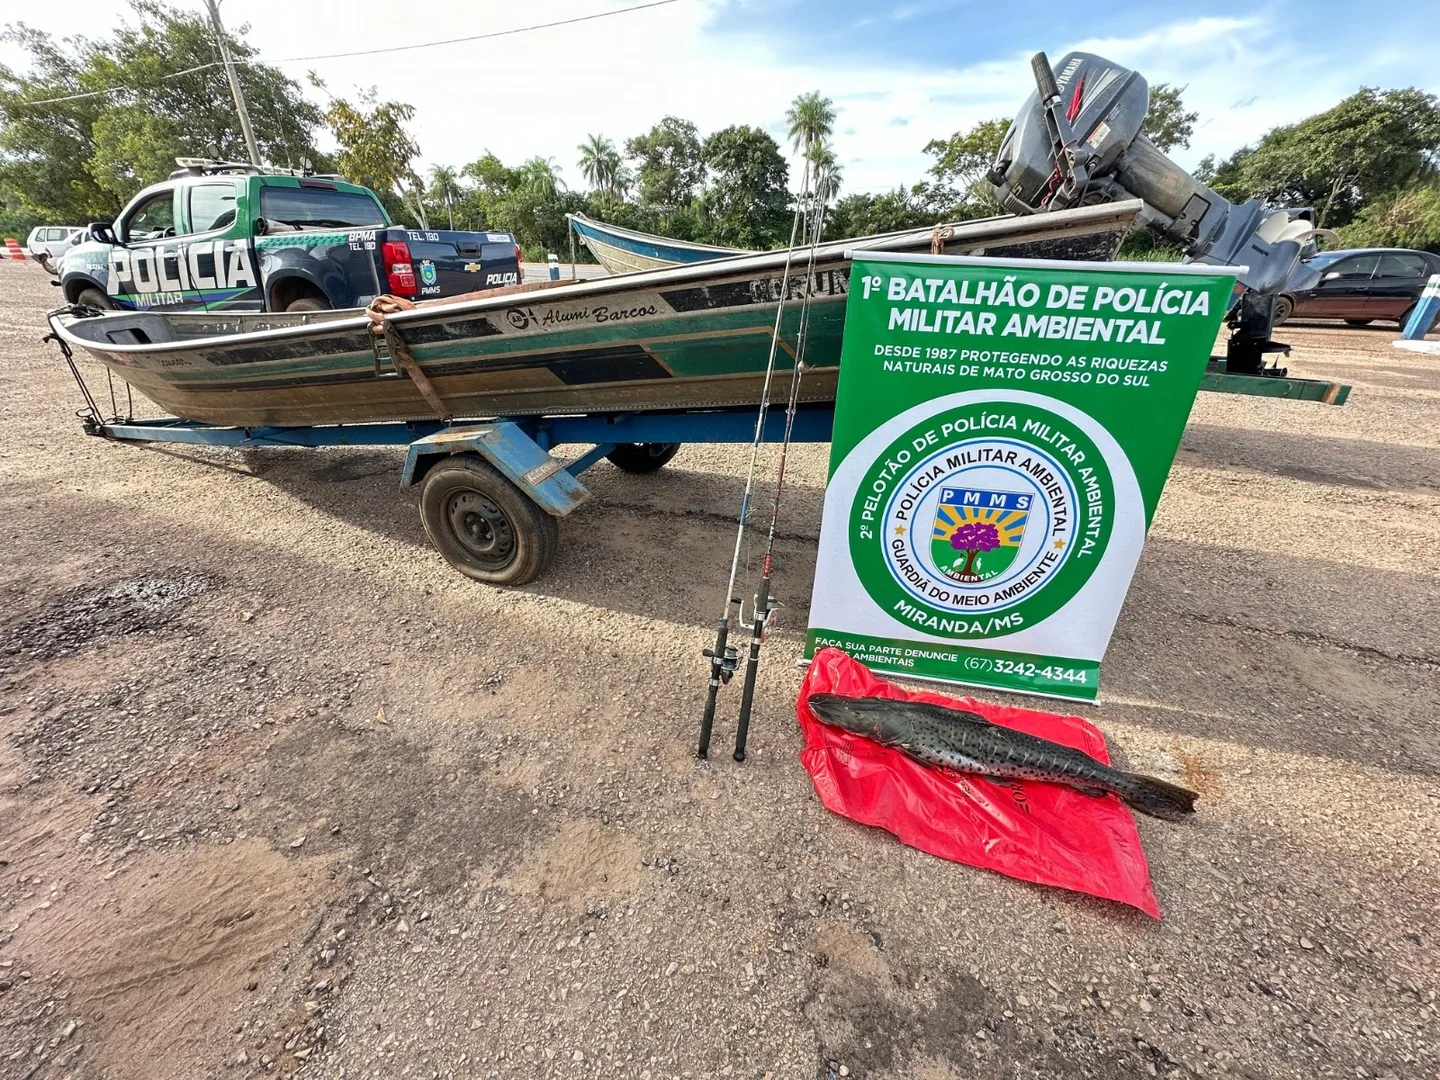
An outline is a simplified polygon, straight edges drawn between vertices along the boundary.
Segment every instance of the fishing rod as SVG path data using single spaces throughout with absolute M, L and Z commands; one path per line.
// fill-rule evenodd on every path
M 813 293 L 816 253 L 823 229 L 824 203 L 821 197 L 821 173 L 817 168 L 814 194 L 807 190 L 806 197 L 812 199 L 807 226 L 809 250 L 786 413 L 786 421 L 780 449 L 765 552 L 762 560 L 761 577 L 755 593 L 751 639 L 738 718 L 733 759 L 739 763 L 745 760 L 749 726 L 761 648 L 772 614 L 778 605 L 771 596 L 774 554 L 788 452 L 791 446 L 801 381 L 803 377 L 809 318 Z
M 707 697 L 699 734 L 697 757 L 703 760 L 708 757 L 719 688 L 730 681 L 739 665 L 738 651 L 728 643 L 732 608 L 738 608 L 737 622 L 743 627 L 743 600 L 734 595 L 747 528 L 759 452 L 763 437 L 779 344 L 784 308 L 789 295 L 790 271 L 797 238 L 805 215 L 805 205 L 797 204 L 782 274 L 782 282 L 765 374 L 740 511 L 735 544 L 722 613 L 718 623 L 715 645 L 701 654 L 711 661 Z

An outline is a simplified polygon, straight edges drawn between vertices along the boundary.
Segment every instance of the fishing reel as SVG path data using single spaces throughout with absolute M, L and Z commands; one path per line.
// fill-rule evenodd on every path
M 768 594 L 763 599 L 758 591 L 752 602 L 752 619 L 748 622 L 744 619 L 744 601 L 738 601 L 738 626 L 744 630 L 753 632 L 759 626 L 761 642 L 765 641 L 772 627 L 775 613 L 784 604 Z
M 701 654 L 711 662 L 711 677 L 712 687 L 728 683 L 738 669 L 739 655 L 737 648 L 727 642 L 728 634 L 722 633 L 718 638 L 714 648 L 704 648 Z M 732 597 L 730 603 L 740 608 L 740 618 L 743 626 L 743 602 L 740 598 Z
M 721 654 L 710 648 L 706 648 L 701 652 L 704 657 L 710 659 L 712 668 L 712 674 L 716 675 L 722 684 L 728 684 L 738 668 L 739 656 L 736 647 L 731 645 L 726 645 Z

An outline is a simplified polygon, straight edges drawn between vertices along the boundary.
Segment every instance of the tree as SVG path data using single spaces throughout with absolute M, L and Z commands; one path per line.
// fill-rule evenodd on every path
M 213 28 L 201 12 L 173 9 L 153 0 L 132 0 L 135 22 L 124 25 L 104 42 L 75 37 L 56 42 L 51 36 L 19 24 L 8 26 L 0 37 L 30 56 L 30 68 L 22 72 L 0 65 L 0 184 L 14 192 L 17 203 L 52 220 L 84 221 L 114 215 L 138 188 L 169 175 L 177 156 L 248 159 L 223 68 L 217 66 Z M 316 156 L 312 133 L 321 121 L 319 110 L 303 98 L 299 85 L 275 68 L 258 62 L 241 29 L 227 35 L 263 156 L 274 164 L 299 166 Z M 114 90 L 92 97 L 38 104 L 49 99 Z
M 422 228 L 429 227 L 424 205 L 424 183 L 412 164 L 420 149 L 405 127 L 414 117 L 414 106 L 395 101 L 379 102 L 375 88 L 360 92 L 358 105 L 341 98 L 333 98 L 324 116 L 340 148 L 335 158 L 339 169 L 351 181 L 368 187 L 380 194 L 393 193 Z M 323 84 L 312 76 L 312 82 L 323 90 Z
M 796 97 L 787 111 L 786 116 L 792 148 L 800 154 L 804 165 L 803 191 L 810 192 L 812 176 L 819 176 L 811 155 L 814 147 L 825 142 L 832 135 L 836 112 L 831 99 L 824 97 L 816 90 Z
M 936 159 L 929 171 L 938 183 L 956 191 L 956 216 L 965 217 L 982 216 L 1000 212 L 994 190 L 985 176 L 993 163 L 1010 124 L 1007 118 L 979 122 L 966 131 L 957 131 L 947 139 L 931 140 L 923 149 Z
M 1365 206 L 1355 221 L 1340 230 L 1342 244 L 1346 246 L 1369 247 L 1400 247 L 1425 250 L 1440 253 L 1440 182 L 1432 182 L 1415 185 L 1379 199 Z
M 1141 130 L 1161 151 L 1166 153 L 1176 148 L 1187 148 L 1199 114 L 1185 111 L 1181 95 L 1185 88 L 1178 88 L 1165 83 L 1158 83 L 1151 87 L 1149 93 L 1149 109 Z
M 955 192 L 947 187 L 922 182 L 907 189 L 902 186 L 883 193 L 857 193 L 841 197 L 826 217 L 825 236 L 829 239 L 851 238 L 923 227 L 954 218 Z
M 824 140 L 813 142 L 807 155 L 807 159 L 814 178 L 814 187 L 816 195 L 824 205 L 832 202 L 838 194 L 843 176 L 843 167 L 838 164 L 832 146 Z
M 635 185 L 638 189 L 639 209 L 652 217 L 652 226 L 666 235 L 684 239 L 695 239 L 701 223 L 693 204 L 706 176 L 706 167 L 701 159 L 700 135 L 692 122 L 675 117 L 666 117 L 643 135 L 638 135 L 625 143 L 625 153 L 635 161 Z
M 622 160 L 613 143 L 602 135 L 592 134 L 578 148 L 580 152 L 579 166 L 582 174 L 595 190 L 610 200 L 618 200 L 624 177 L 624 169 Z
M 956 528 L 950 538 L 950 544 L 953 550 L 966 552 L 966 559 L 963 566 L 956 572 L 961 578 L 974 577 L 972 570 L 974 561 L 979 554 L 993 550 L 999 546 L 1000 539 L 997 527 L 991 522 L 974 521 L 963 524 Z
M 736 125 L 717 131 L 707 138 L 702 149 L 702 159 L 713 175 L 702 198 L 707 220 L 708 239 L 717 244 L 754 248 L 768 248 L 784 242 L 789 236 L 789 215 L 788 168 L 775 140 L 762 130 L 745 125 Z
M 519 186 L 531 194 L 543 198 L 554 199 L 565 187 L 560 175 L 560 171 L 552 158 L 543 158 L 537 155 L 532 157 L 522 164 L 516 172 L 516 180 Z
M 1316 207 L 1318 225 L 1342 226 L 1352 221 L 1365 204 L 1404 188 L 1432 171 L 1440 145 L 1440 98 L 1413 88 L 1383 91 L 1367 86 L 1324 113 L 1270 130 L 1254 147 L 1244 147 L 1225 161 L 1206 170 L 1216 191 L 1235 201 L 1258 198 L 1275 205 Z
M 26 208 L 13 191 L 0 185 L 0 238 L 15 238 L 23 240 L 34 226 L 44 224 L 45 219 L 35 212 Z
M 831 99 L 824 97 L 817 90 L 796 96 L 786 114 L 792 149 L 805 157 L 814 143 L 825 140 L 832 134 L 836 113 Z
M 496 155 L 487 150 L 482 157 L 462 167 L 460 171 L 462 176 L 476 181 L 482 189 L 492 194 L 498 194 L 512 187 L 517 181 L 515 171 L 504 165 Z
M 447 213 L 450 229 L 455 230 L 455 217 L 454 212 L 455 202 L 461 191 L 457 174 L 453 168 L 442 166 L 434 166 L 430 171 L 430 191 L 443 205 Z

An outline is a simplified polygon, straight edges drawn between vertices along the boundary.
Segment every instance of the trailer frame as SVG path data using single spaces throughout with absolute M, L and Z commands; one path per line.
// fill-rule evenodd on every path
M 579 476 L 604 457 L 630 472 L 650 472 L 662 466 L 682 443 L 749 444 L 756 437 L 756 407 L 655 411 L 298 426 L 228 426 L 171 418 L 139 420 L 117 417 L 103 420 L 77 369 L 74 373 L 88 401 L 80 416 L 86 434 L 120 442 L 181 444 L 242 448 L 293 447 L 404 446 L 407 450 L 400 478 L 401 489 L 420 488 L 421 520 L 432 543 L 459 572 L 489 584 L 522 585 L 543 573 L 554 559 L 559 540 L 555 523 L 591 497 Z M 1213 359 L 1200 384 L 1203 390 L 1343 405 L 1350 387 L 1329 381 L 1289 378 L 1281 368 L 1259 376 L 1227 373 L 1222 362 Z M 834 403 L 810 403 L 797 406 L 792 442 L 830 442 L 834 418 Z M 785 410 L 768 410 L 760 433 L 761 441 L 777 443 L 784 439 Z M 589 446 L 572 460 L 556 457 L 551 451 L 561 445 Z

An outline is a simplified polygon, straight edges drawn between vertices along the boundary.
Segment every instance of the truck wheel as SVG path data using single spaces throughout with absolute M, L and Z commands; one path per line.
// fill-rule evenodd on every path
M 551 566 L 558 547 L 557 520 L 532 501 L 492 465 L 476 454 L 457 454 L 437 464 L 427 473 L 421 486 L 420 507 L 426 536 L 452 566 L 474 580 L 497 585 L 522 585 L 532 580 Z
M 104 310 L 114 310 L 114 304 L 105 293 L 95 287 L 87 287 L 79 292 L 74 302 L 77 305 L 87 306 Z
M 681 443 L 641 443 L 637 444 L 619 444 L 605 457 L 618 468 L 630 473 L 643 474 L 657 471 L 675 457 L 682 445 Z
M 1279 325 L 1287 321 L 1293 312 L 1293 301 L 1287 297 L 1281 296 L 1276 299 L 1274 309 L 1273 325 Z
M 326 298 L 313 296 L 304 296 L 290 302 L 284 310 L 288 313 L 309 312 L 331 310 L 332 306 Z

